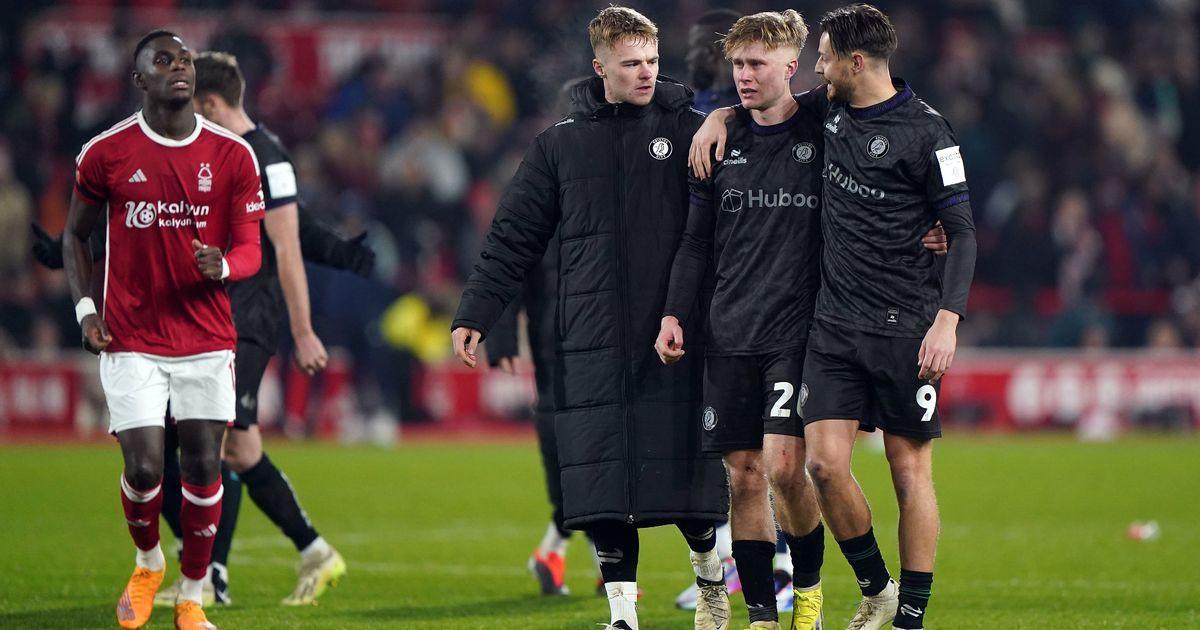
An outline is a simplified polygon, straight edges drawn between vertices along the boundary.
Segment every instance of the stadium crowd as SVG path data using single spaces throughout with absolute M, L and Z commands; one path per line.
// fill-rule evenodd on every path
M 970 176 L 980 251 L 970 317 L 960 329 L 964 346 L 1196 347 L 1200 341 L 1200 11 L 1194 2 L 1134 0 L 1045 3 L 1028 0 L 941 0 L 925 2 L 878 2 L 895 19 L 902 43 L 892 70 L 955 123 Z M 599 4 L 592 2 L 373 1 L 313 2 L 279 0 L 265 9 L 215 0 L 196 3 L 163 1 L 144 4 L 222 13 L 221 30 L 197 48 L 229 50 L 238 56 L 250 86 L 247 109 L 280 136 L 293 153 L 306 206 L 350 235 L 366 229 L 379 258 L 375 277 L 366 281 L 310 269 L 315 327 L 328 345 L 346 347 L 384 383 L 402 382 L 416 362 L 446 359 L 448 320 L 500 194 L 532 136 L 562 115 L 561 85 L 588 72 L 590 55 L 583 28 Z M 31 256 L 33 221 L 57 235 L 64 223 L 75 155 L 84 142 L 136 108 L 125 50 L 152 25 L 117 7 L 106 36 L 84 40 L 39 27 L 47 14 L 98 3 L 62 2 L 19 8 L 0 30 L 0 274 L 0 353 L 44 354 L 78 346 L 78 333 L 63 275 L 38 268 Z M 280 55 L 255 26 L 285 16 L 299 19 L 332 8 L 382 16 L 423 15 L 446 35 L 426 58 L 397 60 L 385 53 L 367 54 L 345 73 L 298 98 L 280 70 Z M 661 25 L 662 73 L 685 81 L 686 28 L 713 3 L 702 0 L 631 2 Z M 792 86 L 797 92 L 813 86 L 814 36 Z M 405 387 L 376 387 L 386 406 L 405 409 Z M 835 3 L 820 1 L 800 8 L 811 21 Z M 733 8 L 746 12 L 785 7 L 735 1 Z

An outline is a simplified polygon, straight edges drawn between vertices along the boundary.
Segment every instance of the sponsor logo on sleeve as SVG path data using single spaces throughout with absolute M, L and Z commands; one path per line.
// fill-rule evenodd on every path
M 292 163 L 284 161 L 268 165 L 264 170 L 271 195 L 273 199 L 295 196 L 298 190 L 294 169 Z
M 264 210 L 265 208 L 265 203 L 262 190 L 260 189 L 257 194 L 257 201 L 250 201 L 245 204 L 246 213 L 252 213 Z
M 965 167 L 961 155 L 960 148 L 958 145 L 938 150 L 935 153 L 941 173 L 944 186 L 949 186 L 966 182 Z

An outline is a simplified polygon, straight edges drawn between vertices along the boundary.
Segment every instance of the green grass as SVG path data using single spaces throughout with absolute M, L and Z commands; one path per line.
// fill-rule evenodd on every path
M 271 444 L 272 458 L 287 472 L 319 530 L 346 555 L 351 573 L 314 608 L 288 609 L 277 604 L 293 587 L 295 551 L 246 499 L 230 566 L 235 606 L 211 611 L 212 620 L 223 628 L 590 628 L 607 619 L 606 601 L 592 595 L 594 573 L 581 539 L 572 542 L 568 582 L 575 595 L 550 600 L 537 595 L 523 563 L 544 530 L 548 514 L 533 443 L 496 445 L 420 444 L 385 450 L 317 445 Z M 1200 440 L 1193 438 L 1141 438 L 1106 444 L 1079 444 L 1065 437 L 951 437 L 938 443 L 936 474 L 944 524 L 928 625 L 932 629 L 1200 628 Z M 120 466 L 116 444 L 56 447 L 0 446 L 0 628 L 114 628 L 112 608 L 131 567 L 133 553 L 120 512 L 117 483 Z M 643 628 L 690 628 L 691 615 L 672 608 L 673 598 L 691 578 L 685 546 L 673 528 L 645 531 L 639 583 L 646 593 L 640 608 Z M 895 506 L 882 455 L 860 448 L 855 469 L 874 506 L 876 528 L 890 568 L 896 573 Z M 824 574 L 828 628 L 843 628 L 859 596 L 847 565 L 829 539 Z M 1125 540 L 1124 531 L 1132 520 L 1158 520 L 1162 538 L 1149 543 Z M 734 596 L 735 629 L 748 625 L 740 597 Z M 159 610 L 148 627 L 171 628 L 170 611 Z

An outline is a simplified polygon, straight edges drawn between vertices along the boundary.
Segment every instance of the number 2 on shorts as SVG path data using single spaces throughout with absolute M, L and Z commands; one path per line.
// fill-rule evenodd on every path
M 929 384 L 925 384 L 917 390 L 916 397 L 916 401 L 918 405 L 925 410 L 921 421 L 926 422 L 930 421 L 936 409 L 937 401 L 937 391 L 933 385 Z
M 794 394 L 794 386 L 788 382 L 776 382 L 774 385 L 774 391 L 781 391 L 782 393 L 771 409 L 770 417 L 791 417 L 791 410 L 786 406 Z

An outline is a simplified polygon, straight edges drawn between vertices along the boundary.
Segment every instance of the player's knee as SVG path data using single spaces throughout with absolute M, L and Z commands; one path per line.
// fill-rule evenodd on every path
M 898 500 L 902 502 L 915 494 L 921 493 L 932 488 L 932 477 L 931 470 L 921 462 L 911 459 L 902 460 L 889 462 L 893 482 Z
M 802 490 L 807 484 L 803 458 L 798 458 L 794 456 L 777 456 L 770 458 L 767 462 L 767 477 L 772 487 L 785 492 L 793 490 Z
M 149 490 L 161 483 L 163 472 L 162 461 L 155 462 L 152 457 L 134 457 L 126 461 L 124 473 L 126 479 L 130 486 L 137 490 Z
M 807 458 L 805 467 L 813 483 L 819 488 L 833 485 L 849 477 L 849 469 L 848 464 L 828 457 L 809 453 Z
M 234 446 L 227 443 L 221 460 L 234 471 L 241 474 L 253 467 L 261 457 L 261 450 L 254 452 L 249 448 L 242 446 Z
M 735 453 L 726 456 L 726 466 L 729 472 L 731 489 L 735 492 L 753 492 L 765 490 L 767 482 L 766 476 L 761 457 L 756 454 Z
M 195 483 L 206 484 L 211 483 L 220 476 L 221 460 L 220 451 L 210 451 L 183 453 L 180 459 L 180 466 L 183 479 L 189 483 Z

